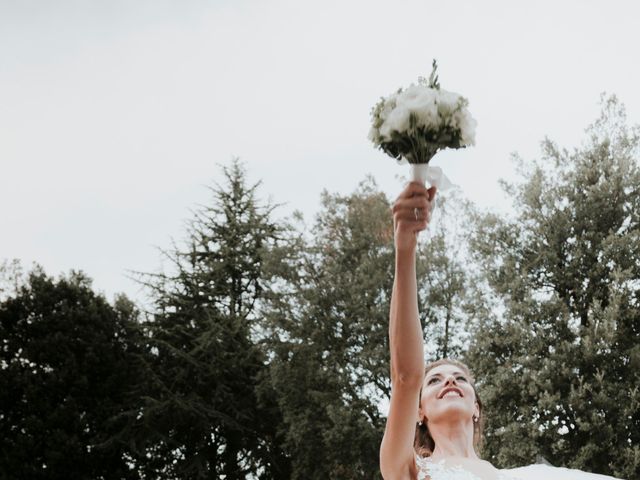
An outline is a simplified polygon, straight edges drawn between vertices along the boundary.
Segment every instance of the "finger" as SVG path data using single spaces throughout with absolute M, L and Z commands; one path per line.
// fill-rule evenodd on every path
M 407 209 L 419 208 L 423 208 L 425 209 L 429 207 L 429 202 L 427 198 L 423 196 L 419 196 L 415 197 L 407 198 L 396 201 L 392 207 L 392 211 L 394 212 Z
M 397 211 L 394 215 L 394 222 L 398 223 L 399 221 L 408 222 L 421 222 L 425 220 L 429 221 L 431 217 L 431 211 L 427 208 L 415 208 L 411 209 L 404 209 Z
M 428 191 L 425 186 L 425 185 L 419 182 L 410 182 L 400 194 L 398 199 L 403 198 L 410 198 L 414 196 L 428 196 Z
M 429 211 L 433 211 L 434 208 L 436 203 L 436 196 L 437 190 L 435 186 L 432 187 L 428 189 L 429 199 Z
M 428 220 L 424 220 L 420 222 L 415 226 L 415 231 L 417 232 L 426 230 L 428 226 Z
M 427 208 L 405 208 L 394 212 L 394 221 L 404 220 L 405 221 L 419 221 L 425 218 L 425 216 L 431 211 Z
M 434 198 L 430 201 L 429 202 L 429 208 L 428 208 L 430 212 L 434 210 L 436 203 L 436 198 Z
M 431 218 L 431 214 L 430 211 L 426 210 L 427 211 L 420 211 L 418 214 L 416 222 L 421 223 L 425 223 L 425 228 L 427 223 L 429 223 Z

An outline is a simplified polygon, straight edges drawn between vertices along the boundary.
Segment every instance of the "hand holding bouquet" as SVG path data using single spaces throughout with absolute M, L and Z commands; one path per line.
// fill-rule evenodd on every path
M 369 139 L 384 152 L 400 161 L 405 161 L 412 165 L 412 180 L 424 183 L 428 178 L 431 184 L 443 189 L 446 185 L 436 185 L 444 179 L 441 169 L 428 168 L 428 163 L 438 151 L 447 148 L 462 148 L 475 144 L 475 132 L 476 122 L 467 110 L 468 100 L 459 94 L 441 89 L 436 73 L 437 65 L 434 59 L 432 72 L 428 80 L 420 77 L 417 84 L 412 84 L 405 89 L 400 89 L 386 98 L 382 98 L 372 110 L 372 124 L 369 134 Z

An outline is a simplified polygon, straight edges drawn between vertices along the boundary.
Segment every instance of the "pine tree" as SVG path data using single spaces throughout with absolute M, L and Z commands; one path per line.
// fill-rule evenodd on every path
M 256 195 L 257 185 L 247 186 L 246 175 L 239 161 L 235 160 L 230 166 L 222 168 L 226 185 L 212 188 L 213 201 L 196 212 L 187 232 L 186 247 L 165 252 L 175 272 L 142 276 L 143 281 L 151 288 L 155 304 L 152 320 L 147 323 L 154 375 L 152 388 L 144 415 L 148 431 L 142 435 L 153 439 L 147 469 L 166 478 L 196 479 L 209 478 L 243 479 L 250 475 L 261 478 L 286 478 L 289 461 L 278 448 L 275 431 L 279 421 L 278 407 L 258 384 L 265 378 L 266 356 L 254 339 L 259 319 L 258 305 L 265 292 L 264 257 L 279 243 L 280 229 L 270 218 L 273 207 L 259 205 Z

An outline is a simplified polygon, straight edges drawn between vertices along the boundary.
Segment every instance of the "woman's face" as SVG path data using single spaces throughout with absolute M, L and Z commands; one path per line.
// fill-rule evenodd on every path
M 422 394 L 420 401 L 419 420 L 432 422 L 441 421 L 446 418 L 448 420 L 472 420 L 473 416 L 479 416 L 479 408 L 475 398 L 475 393 L 471 383 L 471 378 L 458 367 L 451 364 L 444 364 L 433 368 L 427 372 L 423 383 Z

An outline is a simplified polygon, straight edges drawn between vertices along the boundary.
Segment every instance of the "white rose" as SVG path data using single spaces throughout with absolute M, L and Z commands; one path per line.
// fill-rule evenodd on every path
M 408 110 L 416 115 L 419 124 L 426 126 L 434 126 L 438 124 L 437 111 L 437 106 L 435 102 L 436 96 L 435 90 L 421 85 L 412 85 L 399 96 L 397 102 Z
M 410 102 L 417 97 L 421 96 L 426 88 L 419 85 L 412 84 L 404 90 L 398 94 L 397 99 L 397 104 L 403 105 L 407 102 Z
M 461 99 L 461 98 L 458 94 L 444 90 L 440 90 L 437 100 L 438 106 L 438 112 L 443 119 L 451 115 L 457 108 Z
M 471 116 L 467 109 L 465 108 L 454 113 L 454 118 L 457 125 L 460 130 L 461 136 L 461 141 L 463 145 L 475 145 L 475 130 L 477 123 Z
M 420 124 L 426 127 L 438 127 L 440 123 L 437 107 L 434 96 L 430 95 L 416 99 L 410 109 L 416 114 L 419 124 Z
M 409 126 L 409 117 L 410 113 L 408 109 L 400 105 L 397 105 L 391 112 L 380 128 L 380 132 L 381 136 L 389 140 L 391 139 L 391 131 L 403 132 L 407 130 Z

